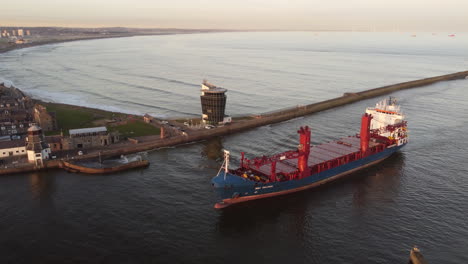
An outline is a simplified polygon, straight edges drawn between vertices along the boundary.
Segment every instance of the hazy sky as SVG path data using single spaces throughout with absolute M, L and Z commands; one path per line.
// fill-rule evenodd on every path
M 79 26 L 90 27 L 113 26 L 140 27 L 159 27 L 231 29 L 270 29 L 293 30 L 351 30 L 389 30 L 468 31 L 468 0 L 291 0 L 287 1 L 281 0 L 4 0 L 0 5 L 0 25 L 37 26 Z

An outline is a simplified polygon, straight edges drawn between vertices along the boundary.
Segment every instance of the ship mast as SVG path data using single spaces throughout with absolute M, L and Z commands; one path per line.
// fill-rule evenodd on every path
M 224 163 L 225 165 L 224 170 L 225 168 L 225 173 L 228 173 L 229 165 L 230 156 L 230 152 L 226 150 L 224 150 L 224 156 L 225 160 Z
M 224 178 L 226 181 L 226 175 L 229 171 L 229 166 L 230 152 L 226 150 L 222 150 L 224 151 L 224 159 L 223 164 L 222 164 L 220 169 L 217 174 L 217 177 L 224 168 Z

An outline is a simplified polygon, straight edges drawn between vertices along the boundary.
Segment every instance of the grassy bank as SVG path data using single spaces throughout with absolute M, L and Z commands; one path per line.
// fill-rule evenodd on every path
M 112 131 L 117 131 L 119 132 L 121 137 L 137 137 L 141 136 L 158 135 L 160 134 L 160 129 L 144 122 L 140 120 L 134 120 L 130 121 L 126 124 L 108 127 Z
M 152 135 L 159 135 L 159 129 L 143 122 L 143 118 L 140 116 L 130 115 L 122 113 L 106 111 L 98 109 L 83 107 L 79 106 L 55 103 L 49 103 L 38 101 L 36 102 L 45 106 L 49 112 L 55 112 L 58 127 L 62 130 L 46 132 L 46 135 L 56 135 L 63 131 L 64 135 L 68 135 L 69 129 L 73 129 L 100 126 L 106 126 L 111 131 L 118 131 L 124 137 L 132 137 Z
M 119 113 L 116 113 L 95 109 L 71 105 L 54 103 L 50 103 L 38 102 L 46 107 L 48 112 L 55 112 L 58 126 L 62 130 L 65 135 L 68 134 L 68 130 L 72 129 L 96 126 L 96 121 L 108 119 L 110 120 L 114 118 L 122 118 L 127 115 Z M 59 134 L 61 131 L 51 131 L 46 134 Z

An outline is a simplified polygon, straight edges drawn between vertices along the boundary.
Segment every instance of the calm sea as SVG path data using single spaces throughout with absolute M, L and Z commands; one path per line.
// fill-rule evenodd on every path
M 354 174 L 346 179 L 314 190 L 240 205 L 221 212 L 212 209 L 215 199 L 209 181 L 219 170 L 222 148 L 231 150 L 234 165 L 238 164 L 239 152 L 246 151 L 248 157 L 293 149 L 298 143 L 297 127 L 311 125 L 314 144 L 359 132 L 360 116 L 366 107 L 383 98 L 372 99 L 318 113 L 314 115 L 256 129 L 234 135 L 182 146 L 151 151 L 148 155 L 150 168 L 103 176 L 90 176 L 57 171 L 0 177 L 0 263 L 388 263 L 407 263 L 410 248 L 416 244 L 430 263 L 468 263 L 468 222 L 465 217 L 468 206 L 468 80 L 458 80 L 395 93 L 409 121 L 410 142 L 404 149 L 382 163 Z M 138 37 L 74 42 L 35 47 L 0 54 L 0 77 L 34 96 L 45 100 L 89 106 L 132 113 L 150 113 L 163 118 L 196 115 L 200 112 L 199 85 L 204 78 L 228 89 L 228 113 L 232 115 L 267 112 L 279 108 L 316 102 L 350 92 L 468 69 L 468 33 L 449 38 L 447 33 L 419 33 L 414 37 L 405 33 L 385 33 L 270 32 L 266 33 L 224 33 Z

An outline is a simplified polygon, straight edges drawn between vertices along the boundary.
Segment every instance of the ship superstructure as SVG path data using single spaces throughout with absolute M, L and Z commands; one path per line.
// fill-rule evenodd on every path
M 216 203 L 215 208 L 223 208 L 232 204 L 295 192 L 314 187 L 334 180 L 360 169 L 374 164 L 384 159 L 405 145 L 408 141 L 406 128 L 407 124 L 394 97 L 378 102 L 375 108 L 367 108 L 366 112 L 361 119 L 361 130 L 359 134 L 319 145 L 311 146 L 310 142 L 311 134 L 309 127 L 301 127 L 298 131 L 300 144 L 297 149 L 270 156 L 264 156 L 251 159 L 245 158 L 245 153 L 241 153 L 240 167 L 236 169 L 229 169 L 229 152 L 225 151 L 225 163 L 217 176 L 212 179 L 212 183 L 221 198 L 221 202 Z
M 406 123 L 404 120 L 405 117 L 401 111 L 399 106 L 395 98 L 391 97 L 389 99 L 378 102 L 375 107 L 369 107 L 366 109 L 366 113 L 372 115 L 372 120 L 371 124 L 370 129 L 379 135 L 391 139 L 400 139 L 395 142 L 398 146 L 407 142 L 407 138 L 401 135 L 406 135 Z M 393 126 L 393 129 L 389 129 L 389 128 Z

